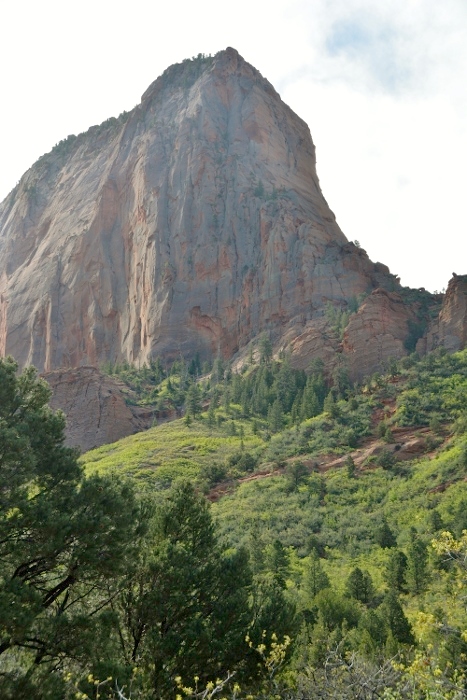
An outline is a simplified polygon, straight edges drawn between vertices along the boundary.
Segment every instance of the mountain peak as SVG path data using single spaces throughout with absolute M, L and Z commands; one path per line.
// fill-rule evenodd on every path
M 146 105 L 166 90 L 182 90 L 187 92 L 200 77 L 208 71 L 219 77 L 226 79 L 228 75 L 244 76 L 261 83 L 263 88 L 271 94 L 277 95 L 272 85 L 261 75 L 259 71 L 242 57 L 237 50 L 231 47 L 227 47 L 213 56 L 200 53 L 196 56 L 170 66 L 151 84 L 141 97 L 142 104 Z
M 33 364 L 42 370 L 119 361 L 142 364 L 158 354 L 165 357 L 222 355 L 229 357 L 264 331 L 278 341 L 323 331 L 318 352 L 327 353 L 326 332 L 321 323 L 327 303 L 345 308 L 353 297 L 379 287 L 393 288 L 397 283 L 384 266 L 372 264 L 365 252 L 348 243 L 321 193 L 315 167 L 315 151 L 307 125 L 283 102 L 269 82 L 231 47 L 213 56 L 201 55 L 170 67 L 143 93 L 142 104 L 124 119 L 110 120 L 52 151 L 28 172 L 13 195 L 0 206 L 0 353 L 14 355 L 21 365 Z

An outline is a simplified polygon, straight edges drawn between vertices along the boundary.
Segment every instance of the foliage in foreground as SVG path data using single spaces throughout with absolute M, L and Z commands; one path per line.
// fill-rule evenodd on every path
M 74 451 L 63 445 L 64 416 L 47 408 L 50 391 L 31 368 L 16 376 L 17 366 L 10 358 L 0 361 L 0 669 L 0 694 L 2 698 L 65 698 L 69 693 L 92 697 L 97 688 L 102 699 L 115 693 L 106 679 L 111 677 L 127 687 L 132 683 L 145 698 L 170 697 L 177 674 L 191 675 L 196 672 L 206 683 L 210 674 L 223 674 L 236 665 L 246 679 L 257 676 L 256 652 L 244 641 L 247 634 L 257 642 L 272 619 L 286 630 L 293 624 L 293 607 L 273 580 L 262 576 L 253 587 L 248 558 L 243 549 L 229 550 L 219 542 L 206 501 L 186 482 L 156 498 L 138 497 L 129 485 L 113 477 L 85 476 Z
M 176 473 L 145 481 L 153 488 L 135 490 L 102 467 L 86 478 L 73 453 L 63 446 L 63 417 L 47 409 L 48 389 L 29 369 L 18 377 L 12 360 L 1 361 L 0 402 L 1 458 L 0 691 L 4 698 L 114 698 L 119 694 L 138 699 L 185 697 L 324 698 L 464 698 L 467 620 L 463 603 L 465 542 L 460 533 L 467 523 L 465 416 L 467 353 L 431 356 L 417 363 L 412 357 L 354 391 L 341 375 L 333 389 L 316 366 L 308 377 L 291 372 L 286 359 L 274 365 L 265 346 L 262 361 L 243 376 L 213 373 L 209 389 L 187 382 L 192 417 L 131 438 L 148 452 L 134 456 L 134 470 L 152 458 L 151 477 L 163 470 L 169 446 L 180 459 Z M 303 466 L 329 451 L 345 452 L 376 431 L 385 444 L 391 444 L 391 430 L 412 425 L 429 426 L 433 440 L 427 457 L 407 464 L 371 462 L 328 471 Z M 265 460 L 289 460 L 282 475 L 249 481 L 215 506 L 215 520 L 199 491 L 222 478 L 251 472 Z M 127 459 L 115 445 L 84 459 L 96 465 L 105 453 L 125 465 Z M 197 487 L 180 478 L 185 472 L 196 479 Z M 384 417 L 375 428 L 372 422 L 375 411 Z M 308 401 L 316 415 L 301 413 Z M 202 404 L 204 391 L 209 392 L 209 410 Z

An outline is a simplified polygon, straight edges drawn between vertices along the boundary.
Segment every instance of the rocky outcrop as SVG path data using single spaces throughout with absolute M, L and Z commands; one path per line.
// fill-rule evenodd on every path
M 308 369 L 311 359 L 322 359 L 325 373 L 330 376 L 338 364 L 341 351 L 341 342 L 336 330 L 332 328 L 329 322 L 324 316 L 310 321 L 302 328 L 295 326 L 290 327 L 282 338 L 280 350 L 290 353 L 291 365 L 297 369 Z
M 211 58 L 202 57 L 171 67 L 147 89 L 139 106 L 129 113 L 59 144 L 32 167 L 0 206 L 0 354 L 13 354 L 21 366 L 33 364 L 41 370 L 124 361 L 141 364 L 158 354 L 167 358 L 199 352 L 202 358 L 220 352 L 228 357 L 264 330 L 279 336 L 293 325 L 303 336 L 294 345 L 314 349 L 316 324 L 327 302 L 345 305 L 352 297 L 379 287 L 397 288 L 397 282 L 384 265 L 372 264 L 365 252 L 347 241 L 321 193 L 315 167 L 315 151 L 307 125 L 283 102 L 272 86 L 231 48 Z
M 114 378 L 106 376 L 94 367 L 81 367 L 76 369 L 60 370 L 44 373 L 43 377 L 49 384 L 52 390 L 50 405 L 54 410 L 61 409 L 67 417 L 66 442 L 69 446 L 78 447 L 84 452 L 95 447 L 112 442 L 126 436 L 150 427 L 153 420 L 152 413 L 125 404 L 125 385 Z
M 409 334 L 409 322 L 416 323 L 417 318 L 413 310 L 404 304 L 400 294 L 388 292 L 383 289 L 377 289 L 368 297 L 356 313 L 350 317 L 348 325 L 344 332 L 343 345 L 343 352 L 349 372 L 350 378 L 354 381 L 359 381 L 373 372 L 382 370 L 390 358 L 399 358 L 407 354 L 405 343 Z
M 467 275 L 458 275 L 454 274 L 449 283 L 438 318 L 431 323 L 425 336 L 417 344 L 417 350 L 420 354 L 424 354 L 442 346 L 450 352 L 454 352 L 467 347 Z

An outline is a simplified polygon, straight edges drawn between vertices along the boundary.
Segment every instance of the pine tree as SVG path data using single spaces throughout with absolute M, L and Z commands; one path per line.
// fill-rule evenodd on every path
M 348 595 L 353 598 L 367 605 L 372 601 L 374 594 L 374 588 L 371 576 L 366 570 L 361 570 L 358 566 L 351 571 L 351 572 L 346 582 L 345 588 Z
M 407 550 L 407 568 L 406 572 L 407 586 L 409 591 L 414 594 L 419 594 L 425 589 L 428 578 L 428 554 L 426 546 L 413 528 L 412 530 L 412 538 Z
M 200 414 L 202 409 L 201 402 L 201 393 L 199 387 L 197 383 L 192 383 L 189 387 L 186 396 L 186 407 L 187 411 L 194 419 Z
M 384 600 L 379 609 L 389 629 L 390 633 L 397 642 L 405 644 L 414 644 L 414 639 L 409 621 L 405 615 L 396 592 L 390 590 L 386 595 Z
M 286 581 L 289 570 L 289 555 L 287 551 L 280 541 L 276 539 L 273 543 L 266 546 L 265 551 L 265 564 L 267 569 L 272 572 L 276 581 L 282 588 L 286 588 Z
M 272 342 L 266 334 L 263 334 L 260 339 L 259 345 L 260 361 L 261 363 L 268 364 L 272 361 L 273 349 Z
M 207 418 L 207 423 L 210 428 L 214 427 L 216 421 L 215 416 L 215 410 L 212 401 L 211 402 L 208 409 Z
M 224 363 L 221 357 L 217 357 L 214 361 L 212 372 L 212 379 L 214 384 L 221 383 L 224 378 L 224 374 L 225 368 Z
M 401 550 L 393 550 L 391 553 L 386 566 L 385 579 L 390 588 L 398 592 L 406 592 L 406 586 L 407 557 Z
M 391 548 L 397 545 L 397 539 L 387 522 L 384 518 L 381 524 L 376 530 L 375 535 L 375 541 L 380 547 L 385 548 Z
M 355 463 L 353 459 L 349 454 L 345 462 L 347 470 L 347 475 L 350 479 L 355 477 L 356 469 Z
M 139 515 L 132 489 L 114 479 L 98 477 L 85 478 L 75 451 L 64 446 L 65 419 L 61 412 L 52 412 L 47 405 L 51 392 L 45 382 L 37 378 L 34 368 L 30 367 L 17 377 L 17 364 L 10 358 L 0 359 L 0 661 L 3 671 L 0 677 L 0 694 L 2 698 L 35 696 L 34 686 L 40 676 L 41 697 L 49 697 L 49 687 L 54 687 L 55 698 L 65 696 L 57 686 L 58 676 L 50 671 L 68 658 L 76 657 L 91 664 L 102 628 L 101 623 L 108 611 L 108 597 L 114 595 L 119 577 L 131 565 L 133 544 L 138 540 Z
M 302 397 L 301 405 L 301 409 L 300 413 L 302 420 L 316 416 L 320 413 L 320 405 L 318 397 L 313 386 L 312 382 L 305 387 Z
M 147 692 L 146 697 L 174 697 L 174 676 L 190 679 L 196 674 L 204 682 L 224 675 L 240 661 L 245 653 L 244 639 L 251 617 L 249 602 L 251 575 L 245 550 L 229 552 L 219 544 L 207 501 L 196 494 L 192 485 L 186 482 L 171 490 L 156 512 L 151 531 L 137 571 L 129 578 L 127 587 L 119 601 L 122 624 L 122 638 L 125 642 L 125 655 L 131 666 L 137 664 L 146 682 Z
M 304 593 L 311 601 L 322 589 L 330 587 L 330 582 L 329 578 L 323 569 L 319 556 L 315 551 L 312 551 L 305 566 L 302 581 L 302 590 Z
M 332 392 L 330 391 L 327 395 L 324 401 L 323 408 L 324 411 L 329 414 L 330 417 L 335 418 L 339 415 L 339 410 L 334 399 Z
M 224 389 L 224 390 L 222 398 L 222 404 L 227 413 L 230 413 L 231 395 L 230 389 L 227 385 Z
M 285 413 L 290 412 L 296 393 L 296 387 L 295 378 L 288 358 L 286 358 L 282 364 L 277 375 L 275 383 L 275 389 L 277 397 L 279 397 Z
M 298 461 L 288 463 L 285 471 L 285 475 L 292 491 L 297 491 L 301 483 L 305 483 L 309 474 L 308 469 L 302 462 Z
M 268 412 L 268 422 L 270 431 L 273 433 L 279 432 L 283 428 L 284 422 L 284 414 L 282 406 L 280 401 L 276 399 L 270 408 Z

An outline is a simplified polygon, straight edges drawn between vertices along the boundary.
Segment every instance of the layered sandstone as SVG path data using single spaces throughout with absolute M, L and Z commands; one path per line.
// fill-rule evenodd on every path
M 345 306 L 352 297 L 379 287 L 397 288 L 397 282 L 384 265 L 372 264 L 365 252 L 347 241 L 321 193 L 315 167 L 315 151 L 307 125 L 283 102 L 272 86 L 231 48 L 211 58 L 202 58 L 172 66 L 146 90 L 141 103 L 128 115 L 107 122 L 59 145 L 34 165 L 0 207 L 0 354 L 13 354 L 21 366 L 33 364 L 42 370 L 126 361 L 140 365 L 156 355 L 171 357 L 200 353 L 203 358 L 220 352 L 229 357 L 263 331 L 272 332 L 277 340 L 294 328 L 297 364 L 305 366 L 318 341 L 319 320 L 328 301 Z M 391 355 L 402 343 L 399 332 L 380 335 L 365 351 L 367 359 L 383 357 L 382 338 L 394 338 Z M 360 347 L 351 331 L 346 346 Z M 333 351 L 335 343 L 324 339 L 327 354 Z
M 74 369 L 66 369 L 43 373 L 43 377 L 49 384 L 52 390 L 50 405 L 54 410 L 61 409 L 67 417 L 66 436 L 66 443 L 71 446 L 80 448 L 83 452 L 98 446 L 116 441 L 121 438 L 150 427 L 153 420 L 152 413 L 127 404 L 125 400 L 126 385 L 114 378 L 106 376 L 93 367 L 82 367 Z
M 449 282 L 438 318 L 431 323 L 425 336 L 417 345 L 417 349 L 420 353 L 424 354 L 442 346 L 450 352 L 455 352 L 467 347 L 467 275 L 460 275 L 454 274 Z
M 348 325 L 344 332 L 343 345 L 343 352 L 349 372 L 350 379 L 357 382 L 375 371 L 381 371 L 385 366 L 388 360 L 392 358 L 400 358 L 407 354 L 407 349 L 405 343 L 409 334 L 409 322 L 416 323 L 418 319 L 414 311 L 404 303 L 400 295 L 383 289 L 376 289 L 365 301 L 357 312 L 350 317 Z

